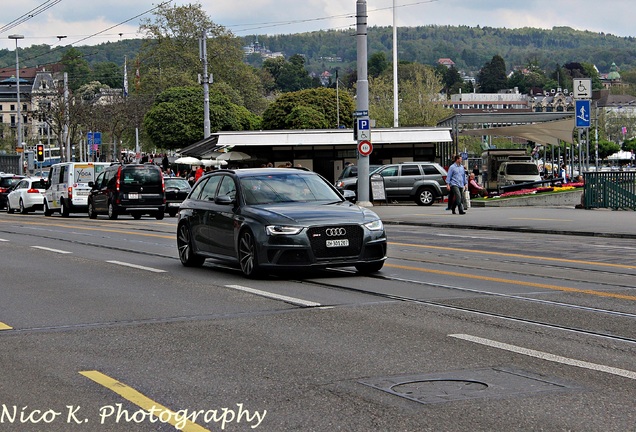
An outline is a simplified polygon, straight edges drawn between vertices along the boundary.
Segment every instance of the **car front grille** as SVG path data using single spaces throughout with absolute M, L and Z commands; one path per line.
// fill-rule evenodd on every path
M 363 228 L 357 225 L 343 225 L 341 226 L 329 226 L 313 227 L 308 230 L 308 235 L 314 256 L 318 259 L 326 259 L 340 257 L 351 257 L 359 255 L 362 247 L 364 233 Z M 345 247 L 326 247 L 327 240 L 342 240 L 347 238 L 349 245 Z M 340 235 L 327 235 L 330 229 L 334 228 L 343 229 L 344 234 Z

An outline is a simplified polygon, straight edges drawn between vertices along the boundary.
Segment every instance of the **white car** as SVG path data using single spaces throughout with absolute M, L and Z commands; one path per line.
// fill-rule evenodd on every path
M 46 187 L 46 179 L 39 177 L 26 177 L 17 184 L 7 196 L 7 212 L 12 213 L 19 208 L 20 213 L 24 214 L 30 211 L 43 209 L 44 201 L 44 195 Z

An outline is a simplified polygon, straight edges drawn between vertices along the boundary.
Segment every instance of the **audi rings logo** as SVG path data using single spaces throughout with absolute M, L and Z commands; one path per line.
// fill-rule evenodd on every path
M 332 237 L 342 236 L 346 235 L 346 229 L 344 228 L 327 228 L 325 232 L 326 235 Z

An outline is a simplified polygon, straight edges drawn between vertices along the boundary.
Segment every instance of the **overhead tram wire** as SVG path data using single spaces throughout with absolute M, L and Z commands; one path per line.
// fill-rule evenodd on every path
M 56 52 L 65 48 L 68 46 L 72 46 L 91 38 L 104 33 L 128 22 L 140 17 L 153 11 L 167 4 L 171 3 L 172 0 L 168 0 L 159 4 L 154 7 L 134 16 L 119 23 L 85 37 L 73 42 L 66 45 L 62 46 L 52 49 L 46 53 L 44 53 L 31 57 L 25 59 L 22 61 L 31 61 L 46 55 Z M 57 1 L 62 1 L 60 0 L 54 0 Z
M 281 26 L 305 23 L 334 19 L 344 18 L 351 19 L 355 18 L 355 14 L 348 13 L 346 14 L 335 15 L 316 18 L 296 20 L 266 22 L 260 23 L 227 25 L 226 28 L 231 28 L 244 27 L 246 28 L 239 28 L 233 31 L 237 33 L 242 33 L 250 31 Z M 424 0 L 396 6 L 396 8 L 402 8 L 443 1 L 441 0 Z M 394 10 L 393 6 L 388 7 L 367 10 L 369 13 L 387 10 Z M 344 26 L 340 28 L 345 28 Z
M 19 17 L 1 27 L 0 28 L 0 33 L 3 33 L 33 18 L 43 12 L 54 6 L 63 0 L 48 0 Z

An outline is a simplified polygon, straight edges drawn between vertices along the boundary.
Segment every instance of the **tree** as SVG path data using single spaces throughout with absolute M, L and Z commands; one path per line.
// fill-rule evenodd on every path
M 263 64 L 263 69 L 267 70 L 271 75 L 275 83 L 275 89 L 282 92 L 292 92 L 305 89 L 312 87 L 312 81 L 305 67 L 305 60 L 303 56 L 297 54 L 290 57 L 289 62 L 281 57 L 265 60 Z
M 294 92 L 282 93 L 267 109 L 263 115 L 263 129 L 301 129 L 324 128 L 335 128 L 339 125 L 353 126 L 352 114 L 355 108 L 355 104 L 352 97 L 346 91 L 340 91 L 337 99 L 335 89 L 321 87 Z M 337 117 L 340 112 L 340 118 Z
M 452 114 L 452 110 L 444 108 L 440 102 L 439 95 L 443 85 L 439 77 L 431 67 L 418 64 L 400 64 L 398 70 L 399 121 L 400 126 L 435 126 L 438 121 Z M 377 127 L 392 127 L 394 123 L 393 92 L 393 77 L 391 71 L 386 71 L 382 76 L 369 80 L 369 112 L 372 118 L 376 120 Z
M 161 93 L 146 114 L 143 122 L 149 137 L 158 148 L 175 149 L 188 145 L 203 139 L 203 130 L 204 116 L 202 100 L 204 91 L 199 87 L 189 86 L 191 87 L 173 87 Z M 253 129 L 259 125 L 257 117 L 244 108 L 232 103 L 228 97 L 215 89 L 211 89 L 210 94 L 210 122 L 212 131 L 227 130 L 248 130 Z
M 381 52 L 377 52 L 371 55 L 368 61 L 368 77 L 377 77 L 383 73 L 390 65 L 386 57 L 386 55 L 382 50 Z
M 598 154 L 600 159 L 604 159 L 613 154 L 620 151 L 620 146 L 612 141 L 601 139 L 598 143 Z
M 478 78 L 479 89 L 481 93 L 496 93 L 500 90 L 508 88 L 508 86 L 505 63 L 503 58 L 499 55 L 495 55 L 492 59 L 483 66 L 478 74 L 477 80 Z
M 100 82 L 111 88 L 123 88 L 123 70 L 115 62 L 102 62 L 94 64 L 91 76 L 91 80 Z
M 155 11 L 153 19 L 142 20 L 139 31 L 147 36 L 139 54 L 143 91 L 147 93 L 160 93 L 170 87 L 190 86 L 198 84 L 198 77 L 202 72 L 201 62 L 199 56 L 199 40 L 202 36 L 202 29 L 207 29 L 206 44 L 210 78 L 214 83 L 225 82 L 241 94 L 242 102 L 247 108 L 256 113 L 262 112 L 266 105 L 263 88 L 256 70 L 243 62 L 243 53 L 240 39 L 236 37 L 222 26 L 215 24 L 203 10 L 200 4 L 190 4 L 183 6 L 173 6 L 166 1 Z
M 78 50 L 74 48 L 71 48 L 65 52 L 60 61 L 60 63 L 64 65 L 64 70 L 68 75 L 68 85 L 70 90 L 73 91 L 89 81 L 92 72 L 87 61 L 83 58 L 83 54 Z

